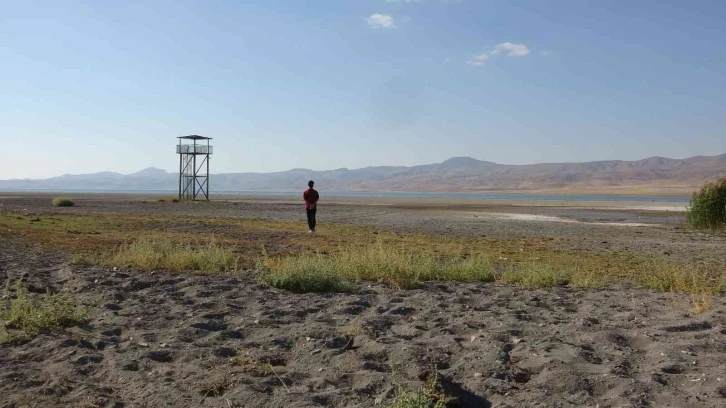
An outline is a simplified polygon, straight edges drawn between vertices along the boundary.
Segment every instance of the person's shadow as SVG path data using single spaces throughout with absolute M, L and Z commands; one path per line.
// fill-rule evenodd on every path
M 486 398 L 479 396 L 463 388 L 458 384 L 454 382 L 451 378 L 441 375 L 439 378 L 439 382 L 446 396 L 458 397 L 459 405 L 452 405 L 451 408 L 489 408 L 493 406 Z

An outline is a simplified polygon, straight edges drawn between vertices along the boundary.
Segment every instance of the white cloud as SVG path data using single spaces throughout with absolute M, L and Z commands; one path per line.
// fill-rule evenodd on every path
M 396 28 L 395 23 L 393 16 L 385 14 L 380 14 L 376 13 L 367 18 L 367 21 L 370 27 L 375 29 L 380 28 Z
M 502 54 L 513 57 L 522 57 L 527 55 L 531 52 L 527 46 L 523 44 L 516 44 L 508 42 L 505 42 L 498 44 L 490 51 L 476 55 L 469 59 L 466 63 L 473 66 L 484 66 L 494 56 Z M 549 55 L 549 51 L 542 51 L 541 55 Z
M 472 57 L 471 59 L 467 61 L 467 64 L 474 66 L 484 66 L 489 59 L 490 57 L 488 53 L 483 53 Z
M 530 51 L 526 45 L 522 44 L 516 44 L 508 42 L 497 44 L 495 48 L 491 53 L 496 55 L 501 52 L 506 52 L 507 56 L 520 57 L 528 55 Z

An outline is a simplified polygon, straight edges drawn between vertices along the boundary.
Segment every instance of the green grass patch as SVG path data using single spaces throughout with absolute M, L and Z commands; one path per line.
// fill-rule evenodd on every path
M 698 192 L 693 194 L 691 201 L 691 205 L 686 215 L 688 223 L 691 227 L 698 229 L 715 229 L 726 228 L 726 177 L 712 182 L 708 183 Z
M 70 207 L 75 205 L 74 201 L 71 198 L 67 197 L 57 197 L 52 200 L 52 202 L 53 206 L 58 207 Z
M 0 343 L 9 343 L 29 339 L 46 329 L 57 327 L 66 327 L 80 324 L 87 319 L 87 310 L 76 305 L 67 293 L 49 294 L 43 295 L 38 299 L 31 298 L 26 288 L 18 281 L 16 286 L 15 297 L 10 299 L 0 312 L 0 317 L 4 322 L 0 331 Z M 6 290 L 6 297 L 10 298 L 9 291 Z
M 213 242 L 202 244 L 194 244 L 189 242 L 177 241 L 168 238 L 151 236 L 140 238 L 129 244 L 122 246 L 118 252 L 106 259 L 104 263 L 111 267 L 125 267 L 143 270 L 155 270 L 159 269 L 177 272 L 191 271 L 211 273 L 220 272 L 236 272 L 238 268 L 237 258 L 231 250 L 220 246 Z
M 572 278 L 572 273 L 568 270 L 554 267 L 545 263 L 533 262 L 525 262 L 516 264 L 506 265 L 504 270 L 497 279 L 504 283 L 513 284 L 532 289 L 541 288 L 549 288 L 557 286 L 564 286 L 569 284 Z
M 482 254 L 478 254 L 462 259 L 454 259 L 445 261 L 441 267 L 437 269 L 437 273 L 430 278 L 436 280 L 467 282 L 491 282 L 497 279 L 494 266 L 488 256 Z
M 426 280 L 435 275 L 438 265 L 436 258 L 429 252 L 419 251 L 415 252 L 401 247 L 387 246 L 379 242 L 362 248 L 344 248 L 332 255 L 334 266 L 338 273 L 347 278 L 356 281 L 374 281 L 383 282 L 394 288 L 407 289 L 417 287 L 421 279 Z
M 269 268 L 270 260 L 259 262 L 258 270 L 262 281 L 269 286 L 292 291 L 297 293 L 318 292 L 346 292 L 352 290 L 354 284 L 337 272 L 334 260 L 324 255 L 317 254 L 313 255 L 301 255 L 285 259 L 281 264 L 271 269 Z
M 294 256 L 271 258 L 265 253 L 258 263 L 257 268 L 264 282 L 271 286 L 287 289 L 298 292 L 344 291 L 349 290 L 352 282 L 369 281 L 381 282 L 398 289 L 409 289 L 419 287 L 421 282 L 434 280 L 471 282 L 476 281 L 487 282 L 495 280 L 494 268 L 488 257 L 481 254 L 465 258 L 439 259 L 432 252 L 414 251 L 392 247 L 378 243 L 361 248 L 343 248 L 331 255 L 319 254 L 303 254 Z

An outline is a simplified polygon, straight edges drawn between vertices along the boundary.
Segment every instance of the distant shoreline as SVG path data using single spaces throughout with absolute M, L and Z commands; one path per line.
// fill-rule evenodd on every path
M 690 197 L 685 195 L 653 194 L 562 193 L 514 192 L 509 191 L 485 192 L 409 192 L 399 191 L 395 192 L 387 191 L 326 191 L 325 195 L 329 197 L 364 198 L 379 198 L 466 199 L 504 200 L 547 201 L 573 201 L 640 202 L 689 203 Z M 178 191 L 170 190 L 142 190 L 107 190 L 73 189 L 0 189 L 0 193 L 23 194 L 103 194 L 137 195 L 141 194 L 160 195 L 176 195 Z M 212 192 L 211 198 L 219 198 L 234 196 L 277 197 L 296 196 L 300 193 L 296 191 L 248 190 L 244 191 L 220 191 Z

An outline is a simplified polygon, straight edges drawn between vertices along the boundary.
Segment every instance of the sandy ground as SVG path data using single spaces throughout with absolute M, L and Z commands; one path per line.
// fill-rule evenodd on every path
M 360 285 L 350 294 L 294 294 L 262 287 L 251 273 L 233 277 L 168 274 L 69 266 L 65 254 L 36 250 L 10 233 L 0 231 L 0 284 L 21 277 L 34 293 L 67 289 L 91 311 L 87 326 L 42 334 L 25 345 L 0 347 L 0 407 L 40 406 L 107 407 L 370 407 L 391 401 L 397 385 L 417 387 L 419 378 L 436 366 L 454 407 L 726 407 L 726 298 L 715 297 L 710 311 L 696 315 L 690 313 L 688 296 L 623 287 L 596 290 L 555 289 L 533 291 L 495 284 L 429 283 L 421 290 L 399 291 L 376 285 Z M 406 232 L 513 239 L 524 237 L 557 237 L 563 249 L 593 252 L 621 250 L 672 257 L 676 261 L 721 265 L 724 259 L 726 236 L 691 232 L 682 227 L 682 216 L 666 212 L 604 208 L 525 207 L 506 203 L 344 203 L 321 205 L 320 223 L 349 222 Z M 47 196 L 22 196 L 14 198 L 0 197 L 0 211 L 151 214 L 160 212 L 198 216 L 303 219 L 299 203 L 282 199 L 238 199 L 234 202 L 165 204 L 141 197 L 76 196 L 76 208 L 53 209 Z M 519 214 L 563 218 L 577 222 L 509 217 L 500 214 Z M 607 225 L 634 221 L 644 226 Z

